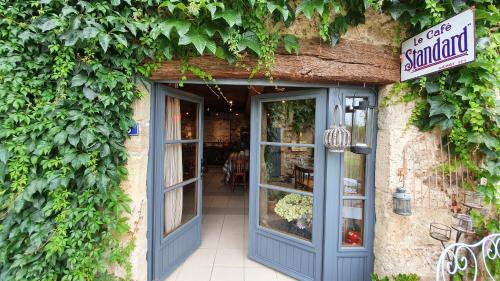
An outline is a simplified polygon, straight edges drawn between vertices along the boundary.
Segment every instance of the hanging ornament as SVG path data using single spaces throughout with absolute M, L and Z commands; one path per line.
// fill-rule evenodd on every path
M 350 133 L 343 124 L 343 115 L 341 107 L 339 105 L 335 105 L 333 116 L 333 121 L 331 127 L 325 131 L 324 136 L 324 144 L 327 149 L 331 152 L 343 152 L 348 149 L 349 149 L 350 145 L 351 138 Z M 337 114 L 339 121 L 336 120 Z

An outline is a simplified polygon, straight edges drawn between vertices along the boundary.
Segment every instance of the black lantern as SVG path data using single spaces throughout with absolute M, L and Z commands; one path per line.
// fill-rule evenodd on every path
M 370 154 L 372 151 L 372 147 L 374 128 L 374 115 L 375 107 L 370 105 L 368 100 L 362 100 L 356 105 L 352 107 L 352 111 L 353 115 L 352 120 L 351 137 L 352 135 L 351 144 L 351 151 L 358 154 Z
M 402 187 L 398 187 L 396 191 L 393 195 L 393 212 L 397 214 L 405 216 L 409 216 L 412 214 L 411 209 L 411 195 L 407 193 L 403 185 Z

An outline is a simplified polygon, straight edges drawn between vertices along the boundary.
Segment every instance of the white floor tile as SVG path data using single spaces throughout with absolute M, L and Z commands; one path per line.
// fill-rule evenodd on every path
M 204 214 L 202 220 L 202 225 L 205 229 L 205 227 L 215 226 L 222 227 L 224 220 L 225 215 L 221 214 L 222 215 L 208 214 Z
M 186 260 L 186 261 L 183 266 L 183 268 L 201 267 L 206 266 L 212 267 L 213 265 L 216 254 L 216 249 L 211 249 L 201 248 L 197 250 Z
M 245 268 L 245 281 L 277 281 L 277 275 L 275 271 L 267 268 Z
M 233 224 L 239 224 L 243 225 L 245 221 L 245 216 L 243 215 L 226 215 L 224 219 L 224 223 Z
M 200 248 L 203 249 L 215 249 L 217 248 L 219 244 L 220 234 L 214 233 L 216 234 L 207 234 L 203 233 L 202 236 L 202 240 Z
M 214 267 L 212 273 L 211 281 L 243 281 L 244 279 L 244 269 L 240 267 Z
M 208 234 L 206 235 L 216 234 L 220 235 L 220 234 L 222 230 L 223 225 L 213 224 L 206 224 L 202 226 L 202 235 Z
M 212 268 L 211 266 L 198 266 L 196 267 L 188 267 L 190 268 L 183 267 L 176 281 L 209 281 L 211 276 Z
M 223 232 L 220 237 L 219 243 L 218 246 L 219 249 L 239 249 L 243 250 L 244 244 L 244 237 L 245 236 L 240 233 L 231 233 Z
M 243 267 L 244 265 L 244 259 L 243 250 L 241 249 L 218 249 L 217 252 L 214 265 L 216 266 L 229 267 Z

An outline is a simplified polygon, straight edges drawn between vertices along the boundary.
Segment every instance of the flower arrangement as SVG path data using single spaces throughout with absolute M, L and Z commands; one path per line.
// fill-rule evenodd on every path
M 307 196 L 298 194 L 288 194 L 278 201 L 274 209 L 275 213 L 281 217 L 289 222 L 295 222 L 297 227 L 301 229 L 310 229 L 312 222 L 312 208 L 313 200 L 311 196 Z

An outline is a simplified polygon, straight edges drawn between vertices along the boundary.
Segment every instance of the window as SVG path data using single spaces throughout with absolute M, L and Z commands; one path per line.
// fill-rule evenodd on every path
M 316 99 L 306 99 L 288 100 L 261 103 L 260 179 L 259 208 L 259 225 L 266 228 L 309 241 L 312 240 L 313 211 L 314 171 L 314 158 Z
M 365 213 L 366 195 L 365 191 L 366 185 L 366 155 L 362 154 L 358 154 L 346 151 L 343 158 L 343 172 L 342 201 L 342 240 L 342 247 L 360 247 L 364 246 L 364 233 Z M 352 111 L 349 110 L 350 107 L 359 103 L 361 101 L 368 99 L 364 97 L 348 97 L 345 101 L 346 108 L 345 119 L 345 123 L 348 130 L 352 131 L 353 125 Z M 364 124 L 355 124 L 354 127 L 363 127 Z
M 198 104 L 172 97 L 167 96 L 165 104 L 164 148 L 163 163 L 164 174 L 163 183 L 163 233 L 165 237 L 189 221 L 197 215 L 197 199 L 199 179 L 198 162 L 198 147 L 199 143 L 198 134 Z

